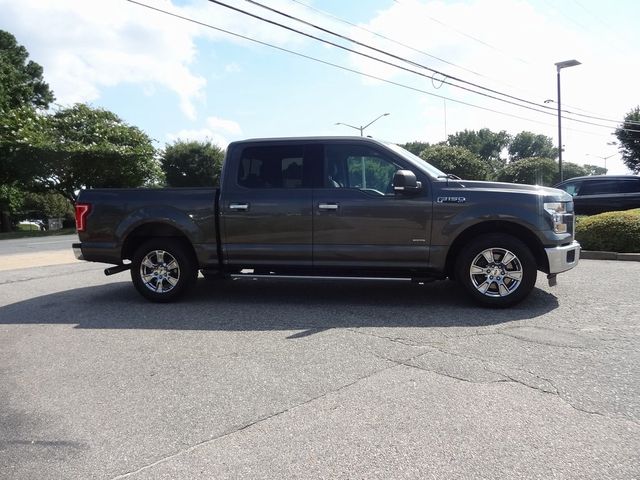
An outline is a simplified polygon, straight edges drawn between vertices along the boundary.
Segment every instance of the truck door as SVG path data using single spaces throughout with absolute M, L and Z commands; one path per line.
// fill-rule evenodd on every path
M 390 269 L 424 268 L 428 265 L 432 208 L 428 180 L 412 168 L 423 184 L 423 190 L 417 195 L 394 194 L 392 180 L 396 171 L 402 169 L 412 169 L 390 153 L 372 146 L 343 143 L 325 144 L 324 157 L 324 177 L 323 187 L 315 189 L 313 210 L 314 220 L 313 251 L 314 267 L 375 268 Z
M 312 182 L 311 162 L 305 157 L 306 145 L 289 143 L 285 145 L 236 145 L 229 165 L 230 171 L 226 173 L 220 201 L 221 221 L 223 225 L 223 253 L 227 265 L 242 268 L 258 266 L 312 266 Z

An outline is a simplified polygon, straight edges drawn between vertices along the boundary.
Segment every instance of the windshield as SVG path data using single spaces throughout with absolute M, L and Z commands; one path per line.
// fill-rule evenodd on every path
M 385 145 L 398 154 L 419 168 L 424 172 L 435 178 L 446 176 L 446 174 L 430 164 L 421 158 L 401 147 L 395 144 L 391 143 L 385 143 Z

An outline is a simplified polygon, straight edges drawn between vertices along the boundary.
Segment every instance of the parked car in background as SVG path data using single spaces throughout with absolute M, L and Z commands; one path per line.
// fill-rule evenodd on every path
M 45 223 L 40 220 L 24 220 L 19 223 L 19 227 L 21 230 L 34 231 L 44 231 L 47 229 Z
M 601 175 L 595 176 L 576 177 L 555 185 L 555 188 L 561 189 L 573 196 L 575 213 L 579 214 L 590 215 L 611 211 L 616 211 L 640 208 L 640 176 L 628 175 L 617 176 Z

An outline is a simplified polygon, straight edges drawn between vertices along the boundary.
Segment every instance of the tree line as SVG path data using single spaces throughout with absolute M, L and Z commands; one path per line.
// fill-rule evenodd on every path
M 549 136 L 523 131 L 512 137 L 505 131 L 496 132 L 484 128 L 479 130 L 465 130 L 448 136 L 448 140 L 434 145 L 418 141 L 406 143 L 403 147 L 445 172 L 454 174 L 462 178 L 476 180 L 489 180 L 506 182 L 536 184 L 550 186 L 559 182 L 558 164 L 555 160 L 559 154 Z M 564 178 L 580 176 L 606 174 L 606 169 L 593 165 L 580 165 L 569 162 L 563 162 Z
M 72 217 L 72 204 L 81 188 L 98 188 L 215 186 L 218 182 L 224 156 L 222 149 L 208 141 L 178 140 L 162 148 L 156 148 L 148 135 L 136 126 L 130 125 L 113 112 L 83 104 L 64 106 L 54 105 L 55 94 L 44 80 L 42 67 L 30 59 L 27 50 L 8 32 L 0 30 L 0 231 L 8 231 L 19 219 L 43 217 Z M 522 132 L 512 137 L 506 131 L 495 132 L 484 128 L 479 130 L 467 130 L 450 135 L 446 142 L 434 145 L 419 141 L 406 143 L 404 147 L 440 169 L 467 179 L 493 180 L 552 185 L 557 182 L 557 149 L 553 146 L 551 138 L 530 132 Z M 628 114 L 616 133 L 625 165 L 640 174 L 640 106 Z M 601 167 L 564 162 L 565 178 L 605 173 Z

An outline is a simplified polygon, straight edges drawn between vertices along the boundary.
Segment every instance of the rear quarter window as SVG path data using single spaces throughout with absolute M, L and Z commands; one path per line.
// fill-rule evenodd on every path
M 603 179 L 601 180 L 597 180 L 585 181 L 579 193 L 581 196 L 590 195 L 617 194 L 622 193 L 622 185 L 623 181 L 614 179 L 608 180 Z
M 640 178 L 638 179 L 633 179 L 623 180 L 621 187 L 621 192 L 624 193 L 640 193 Z

